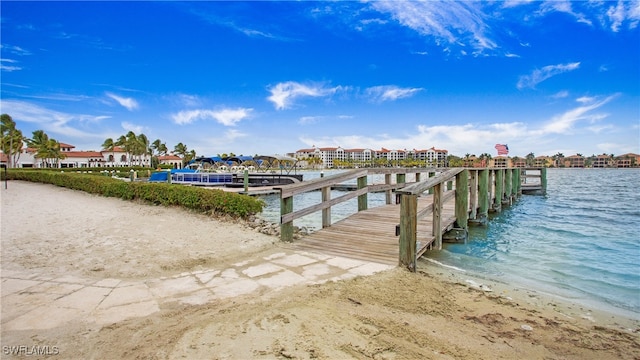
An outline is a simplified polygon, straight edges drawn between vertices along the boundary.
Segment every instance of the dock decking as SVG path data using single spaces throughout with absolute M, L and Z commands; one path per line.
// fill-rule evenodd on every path
M 396 227 L 400 222 L 400 206 L 395 204 L 381 206 L 358 212 L 325 228 L 308 235 L 294 242 L 293 246 L 298 249 L 366 261 L 370 261 L 397 266 L 399 257 L 399 238 L 396 234 Z M 418 256 L 425 252 L 434 241 L 436 237 L 424 235 L 433 233 L 431 217 L 427 217 L 418 223 Z M 444 210 L 443 232 L 447 231 L 453 224 L 455 220 L 454 208 L 455 202 L 451 200 L 445 203 Z M 419 197 L 419 208 L 425 208 L 431 205 L 434 197 L 430 196 Z

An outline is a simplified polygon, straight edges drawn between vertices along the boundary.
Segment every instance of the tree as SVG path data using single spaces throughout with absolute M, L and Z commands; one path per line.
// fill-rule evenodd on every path
M 174 154 L 182 158 L 183 167 L 187 162 L 186 161 L 186 156 L 188 152 L 187 146 L 181 142 L 179 142 L 174 148 Z
M 142 167 L 142 163 L 143 157 L 151 156 L 152 152 L 149 145 L 150 145 L 147 136 L 141 133 L 141 134 L 136 137 L 136 148 L 139 156 L 140 164 Z
M 114 151 L 116 146 L 116 142 L 111 138 L 107 138 L 103 143 L 101 146 L 103 150 L 112 152 L 111 159 L 112 165 L 115 165 L 115 156 Z
M 1 114 L 1 134 L 0 143 L 2 152 L 6 154 L 8 163 L 7 166 L 10 168 L 14 167 L 21 153 L 22 147 L 23 147 L 24 137 L 21 131 L 16 128 L 16 123 L 9 114 Z
M 534 166 L 535 164 L 535 157 L 534 153 L 530 152 L 532 153 L 527 154 L 526 157 L 526 162 L 527 166 Z
M 48 135 L 42 130 L 37 130 L 32 133 L 32 139 L 26 139 L 28 145 L 36 150 L 34 157 L 41 160 L 41 166 L 46 167 L 51 167 L 55 164 L 58 168 L 59 160 L 67 157 L 61 152 L 60 143 L 56 140 L 48 137 Z

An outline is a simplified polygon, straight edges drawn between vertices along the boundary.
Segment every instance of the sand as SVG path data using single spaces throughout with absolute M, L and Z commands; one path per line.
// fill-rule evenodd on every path
M 2 359 L 13 355 L 78 359 L 280 359 L 284 358 L 359 359 L 640 359 L 640 322 L 548 296 L 544 294 L 478 278 L 422 260 L 416 272 L 301 252 L 271 236 L 259 233 L 242 222 L 209 217 L 180 210 L 99 197 L 52 186 L 13 181 L 1 190 L 1 252 L 2 302 L 1 325 Z

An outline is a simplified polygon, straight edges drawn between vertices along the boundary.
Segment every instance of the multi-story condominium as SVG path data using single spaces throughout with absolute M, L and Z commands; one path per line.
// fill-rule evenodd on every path
M 313 158 L 320 159 L 323 168 L 330 168 L 334 167 L 334 160 L 352 161 L 355 164 L 364 164 L 371 163 L 377 159 L 384 159 L 388 162 L 402 161 L 410 157 L 421 160 L 433 165 L 444 166 L 448 155 L 448 151 L 433 148 L 426 150 L 415 150 L 411 151 L 403 150 L 391 150 L 384 148 L 378 151 L 366 148 L 344 149 L 340 147 L 335 147 L 319 148 L 315 146 L 311 148 L 297 150 L 292 156 L 298 158 L 300 166 L 308 166 L 314 163 Z
M 409 152 L 413 157 L 413 158 L 427 162 L 428 164 L 435 165 L 439 164 L 444 165 L 446 161 L 448 154 L 448 150 L 436 149 L 433 147 L 426 150 L 419 150 L 413 149 L 415 150 Z
M 548 167 L 552 166 L 554 163 L 554 159 L 548 156 L 537 156 L 539 157 L 535 157 L 533 166 L 536 167 Z
M 584 168 L 585 166 L 585 160 L 584 156 L 578 155 L 573 155 L 571 156 L 563 158 L 565 167 L 578 168 Z
M 377 152 L 377 158 L 384 158 L 389 162 L 398 161 L 403 160 L 407 158 L 407 154 L 406 150 L 390 150 L 385 148 L 381 148 L 381 150 Z
M 602 168 L 609 167 L 612 161 L 612 159 L 610 155 L 602 154 L 603 155 L 598 155 L 594 160 L 592 164 L 592 167 L 597 168 Z
M 620 168 L 628 168 L 640 165 L 640 155 L 631 153 L 626 153 L 628 154 L 621 155 L 615 158 L 615 162 L 617 167 Z
M 511 160 L 512 167 L 520 168 L 524 168 L 527 167 L 526 159 L 524 158 L 517 157 L 512 159 Z
M 505 168 L 510 167 L 510 159 L 506 156 L 498 156 L 492 159 L 493 167 L 498 168 Z

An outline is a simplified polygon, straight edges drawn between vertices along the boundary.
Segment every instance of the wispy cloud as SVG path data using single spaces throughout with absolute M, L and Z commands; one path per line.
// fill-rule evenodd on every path
M 31 55 L 30 51 L 18 46 L 11 45 L 5 44 L 0 44 L 0 49 L 1 49 L 5 52 L 7 52 L 15 55 L 22 56 Z
M 536 69 L 530 74 L 521 76 L 517 84 L 517 89 L 531 88 L 535 88 L 537 84 L 538 84 L 552 77 L 566 72 L 575 70 L 579 68 L 581 62 L 576 62 L 572 63 L 551 65 L 546 66 L 541 69 Z
M 108 92 L 105 95 L 114 100 L 120 105 L 124 107 L 130 111 L 137 109 L 139 107 L 138 102 L 134 99 L 132 98 L 122 97 L 118 95 Z
M 374 1 L 369 4 L 374 10 L 391 15 L 398 23 L 415 31 L 424 36 L 434 37 L 437 43 L 456 44 L 468 45 L 480 52 L 487 49 L 494 49 L 498 46 L 489 35 L 490 30 L 485 21 L 485 16 L 480 7 L 480 3 L 455 1 L 444 4 L 433 1 Z
M 607 117 L 607 115 L 591 113 L 595 110 L 610 102 L 619 95 L 615 94 L 599 100 L 595 97 L 581 97 L 575 100 L 582 104 L 582 105 L 555 116 L 539 130 L 539 134 L 548 134 L 552 133 L 561 134 L 566 133 L 572 129 L 575 123 L 579 121 L 587 121 L 591 123 L 597 121 L 601 120 Z
M 629 21 L 628 29 L 635 29 L 640 21 L 640 1 L 627 1 L 619 0 L 616 4 L 609 7 L 606 14 L 610 22 L 610 29 L 615 32 L 619 31 L 624 22 Z
M 188 124 L 198 120 L 212 119 L 225 126 L 234 126 L 239 122 L 249 117 L 254 110 L 250 108 L 238 108 L 232 109 L 226 108 L 228 109 L 217 110 L 199 109 L 182 111 L 171 116 L 174 122 L 181 125 Z
M 124 121 L 125 122 L 121 122 L 121 126 L 126 132 L 131 131 L 137 134 L 143 133 L 144 131 L 144 126 L 135 124 L 130 122 Z
M 374 102 L 395 101 L 395 100 L 412 96 L 423 89 L 421 88 L 402 88 L 392 85 L 387 85 L 383 86 L 378 86 L 367 88 L 364 93 Z
M 99 138 L 101 135 L 91 132 L 84 131 L 72 125 L 73 123 L 94 122 L 99 122 L 109 117 L 103 116 L 95 116 L 83 114 L 64 113 L 50 109 L 28 102 L 16 100 L 1 100 L 0 105 L 3 112 L 10 113 L 13 118 L 18 121 L 35 124 L 44 131 L 67 137 L 88 138 Z M 28 134 L 23 135 L 28 136 Z
M 21 70 L 23 69 L 19 66 L 13 65 L 6 65 L 7 63 L 10 64 L 15 64 L 18 62 L 17 61 L 10 59 L 0 59 L 0 70 L 9 72 Z
M 267 99 L 273 103 L 276 109 L 280 110 L 290 108 L 292 105 L 295 99 L 303 97 L 324 97 L 332 95 L 343 87 L 327 87 L 323 84 L 303 84 L 292 81 L 280 83 L 267 89 L 272 94 Z

